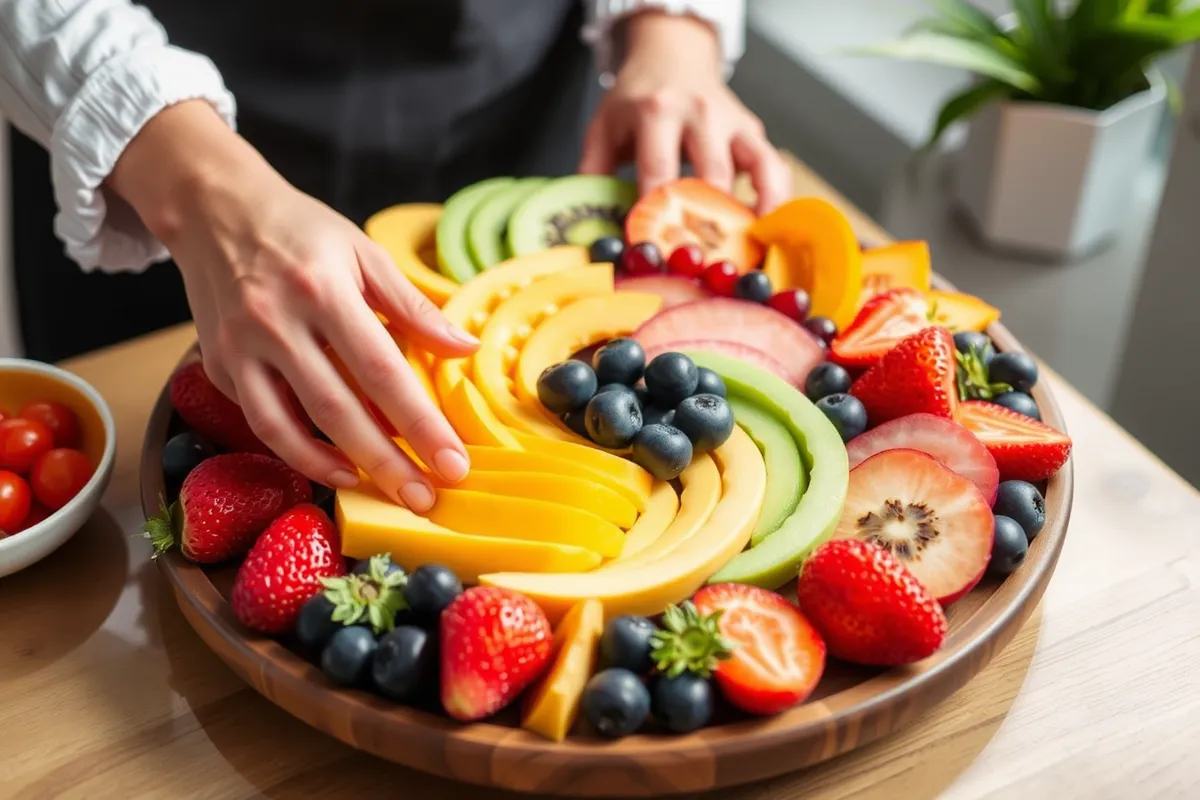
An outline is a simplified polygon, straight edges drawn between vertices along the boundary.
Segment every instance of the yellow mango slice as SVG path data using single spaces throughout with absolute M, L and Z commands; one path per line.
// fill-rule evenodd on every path
M 677 514 L 665 532 L 639 553 L 621 564 L 621 568 L 648 563 L 667 555 L 697 533 L 709 520 L 721 498 L 722 478 L 713 459 L 707 454 L 698 454 L 679 477 L 683 487 Z
M 528 450 L 511 450 L 494 447 L 485 447 L 468 445 L 466 449 L 473 469 L 492 471 L 507 471 L 560 474 L 577 477 L 604 485 L 629 501 L 640 513 L 645 507 L 650 494 L 650 485 L 641 486 L 625 481 L 609 472 L 597 468 L 580 460 Z
M 555 630 L 554 639 L 555 653 L 550 669 L 542 680 L 531 689 L 524 705 L 521 724 L 522 728 L 556 742 L 563 741 L 577 719 L 585 686 L 595 671 L 604 622 L 603 606 L 595 600 L 584 600 L 573 607 Z
M 577 246 L 558 246 L 536 253 L 508 260 L 478 274 L 461 286 L 442 308 L 443 315 L 452 323 L 478 337 L 494 309 L 521 288 L 540 278 L 558 271 L 589 264 L 588 249 Z M 472 358 L 446 359 L 439 362 L 434 377 L 439 396 L 444 397 L 469 370 Z
M 590 571 L 601 562 L 601 555 L 581 547 L 522 539 L 462 534 L 439 525 L 388 499 L 367 481 L 355 489 L 337 491 L 335 513 L 341 537 L 343 555 L 354 558 L 365 558 L 387 551 L 395 563 L 410 571 L 423 564 L 436 563 L 446 566 L 467 583 L 476 583 L 480 574 L 498 569 L 574 573 Z
M 658 482 L 654 486 L 645 510 L 638 518 L 634 525 L 626 533 L 625 541 L 621 554 L 604 566 L 606 567 L 622 563 L 631 559 L 660 537 L 668 529 L 675 518 L 679 507 L 679 496 L 668 482 Z
M 605 557 L 612 557 L 620 553 L 625 535 L 616 525 L 594 514 L 561 503 L 498 495 L 475 491 L 438 488 L 433 506 L 424 516 L 432 522 L 454 531 L 481 536 L 491 536 L 572 545 L 596 552 Z
M 711 454 L 718 464 L 722 477 L 722 498 L 703 527 L 666 555 L 649 563 L 579 574 L 541 575 L 528 572 L 495 572 L 479 576 L 480 584 L 506 587 L 524 593 L 540 605 L 552 621 L 561 619 L 573 605 L 587 598 L 597 599 L 604 605 L 606 619 L 621 614 L 653 615 L 661 612 L 670 604 L 685 600 L 722 566 L 745 547 L 751 535 L 765 495 L 766 473 L 762 457 L 753 441 L 737 426 L 731 437 Z
M 496 416 L 471 380 L 463 377 L 444 397 L 441 407 L 447 419 L 465 444 L 503 447 L 516 450 L 524 449 L 509 429 Z
M 639 516 L 637 510 L 630 500 L 607 486 L 580 477 L 550 473 L 495 471 L 473 468 L 463 480 L 453 484 L 435 481 L 435 485 L 446 488 L 537 500 L 569 506 L 595 515 L 623 529 L 631 528 Z
M 416 348 L 410 348 L 406 358 L 412 370 L 426 392 L 436 405 L 441 405 L 441 401 L 436 391 L 431 377 L 426 365 L 423 351 Z
M 637 505 L 640 511 L 644 506 L 644 500 L 649 497 L 655 481 L 650 473 L 635 463 L 615 453 L 588 445 L 578 441 L 566 442 L 555 439 L 547 439 L 524 432 L 513 430 L 513 436 L 525 450 L 579 463 L 599 472 L 613 476 L 617 481 L 628 485 L 635 494 L 643 499 Z
M 932 321 L 947 328 L 952 332 L 969 331 L 982 332 L 990 324 L 1000 318 L 1001 311 L 977 297 L 963 293 L 934 290 L 927 293 L 932 313 Z
M 459 290 L 459 284 L 436 271 L 430 264 L 436 264 L 436 225 L 442 213 L 442 205 L 413 203 L 393 206 L 376 213 L 364 223 L 364 233 L 386 250 L 398 268 L 413 284 L 417 289 L 440 308 Z
M 542 372 L 548 367 L 566 360 L 576 352 L 595 343 L 630 334 L 662 308 L 664 298 L 653 294 L 625 291 L 581 299 L 564 307 L 541 322 L 529 337 L 521 351 L 515 376 L 516 395 L 522 400 L 537 402 L 537 381 Z

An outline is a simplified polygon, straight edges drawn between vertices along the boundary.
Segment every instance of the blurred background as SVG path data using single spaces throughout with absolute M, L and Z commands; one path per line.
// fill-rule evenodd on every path
M 1002 309 L 1004 323 L 1037 355 L 1194 484 L 1200 484 L 1200 429 L 1190 416 L 1200 391 L 1200 371 L 1192 354 L 1200 340 L 1200 264 L 1193 232 L 1200 227 L 1200 65 L 1190 47 L 1164 58 L 1159 69 L 1181 86 L 1182 112 L 1173 115 L 1165 102 L 1155 106 L 1151 145 L 1124 188 L 1128 199 L 1114 234 L 1100 246 L 1064 256 L 1017 254 L 988 245 L 955 208 L 953 179 L 967 137 L 961 125 L 951 128 L 935 153 L 914 169 L 914 158 L 945 101 L 972 84 L 968 71 L 922 63 L 850 56 L 846 49 L 896 38 L 929 12 L 924 4 L 898 0 L 748 0 L 747 50 L 732 81 L 733 88 L 764 122 L 775 145 L 796 155 L 898 239 L 928 240 L 936 272 Z M 70 324 L 88 311 L 87 282 L 64 294 L 46 286 L 21 289 L 41 293 L 28 305 L 45 311 L 37 327 L 16 317 L 11 263 L 44 250 L 49 231 L 27 221 L 46 217 L 30 209 L 51 202 L 45 164 L 31 144 L 0 125 L 0 333 L 0 354 L 55 360 L 74 355 L 55 343 L 53 324 Z M 128 333 L 169 322 L 184 310 L 149 307 L 129 323 Z M 1009 0 L 973 0 L 981 10 L 996 16 L 1011 9 Z M 177 278 L 164 269 L 155 279 L 169 285 Z M 71 269 L 65 260 L 51 269 Z

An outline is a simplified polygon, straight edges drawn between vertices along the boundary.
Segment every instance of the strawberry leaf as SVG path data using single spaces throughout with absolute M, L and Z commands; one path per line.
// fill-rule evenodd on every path
M 348 626 L 360 623 L 365 619 L 377 635 L 394 630 L 396 613 L 408 607 L 402 592 L 408 578 L 402 570 L 390 569 L 390 554 L 381 554 L 371 557 L 366 574 L 354 574 L 333 578 L 321 578 L 325 597 L 335 606 L 330 619 Z
M 1013 391 L 1013 386 L 1002 382 L 991 382 L 983 354 L 977 347 L 972 346 L 968 353 L 956 352 L 957 367 L 956 372 L 959 395 L 961 400 L 990 400 L 1000 394 Z
M 160 516 L 151 517 L 146 520 L 143 526 L 142 536 L 150 541 L 153 547 L 152 560 L 157 558 L 176 544 L 176 538 L 180 521 L 180 508 L 179 503 L 168 505 L 164 498 L 160 498 Z
M 731 657 L 734 645 L 720 634 L 718 624 L 722 611 L 718 610 L 708 615 L 701 615 L 692 602 L 688 601 L 678 606 L 673 605 L 667 608 L 663 616 L 664 629 L 657 632 L 651 637 L 652 657 L 658 671 L 673 679 L 687 671 L 707 679 L 720 661 Z

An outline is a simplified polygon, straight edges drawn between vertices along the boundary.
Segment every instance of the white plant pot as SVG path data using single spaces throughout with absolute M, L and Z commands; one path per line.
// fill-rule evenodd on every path
M 1107 245 L 1125 222 L 1137 175 L 1144 166 L 1163 114 L 1166 92 L 1162 78 L 1156 73 L 1149 75 L 1150 87 L 1101 112 L 1045 103 L 1016 101 L 994 104 L 971 119 L 966 145 L 960 151 L 954 190 L 955 199 L 986 242 L 996 248 L 1061 260 L 1074 259 Z

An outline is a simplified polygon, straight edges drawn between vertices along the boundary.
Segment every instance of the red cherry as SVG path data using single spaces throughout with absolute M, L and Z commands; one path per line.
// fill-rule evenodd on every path
M 810 299 L 808 293 L 803 289 L 789 289 L 775 293 L 769 298 L 768 305 L 772 308 L 797 322 L 802 323 L 806 320 L 810 309 Z
M 733 296 L 734 290 L 739 274 L 737 267 L 731 262 L 723 260 L 709 265 L 702 274 L 702 279 L 707 288 L 714 294 L 729 297 Z
M 676 275 L 689 278 L 699 278 L 705 271 L 703 251 L 697 245 L 682 245 L 673 251 L 668 260 L 668 271 Z
M 837 336 L 838 330 L 836 325 L 831 319 L 821 316 L 815 316 L 809 318 L 803 323 L 805 328 L 817 337 L 823 344 L 828 345 Z
M 656 246 L 650 242 L 643 242 L 632 246 L 625 250 L 622 259 L 622 267 L 627 274 L 633 276 L 660 273 L 663 267 L 662 255 Z

